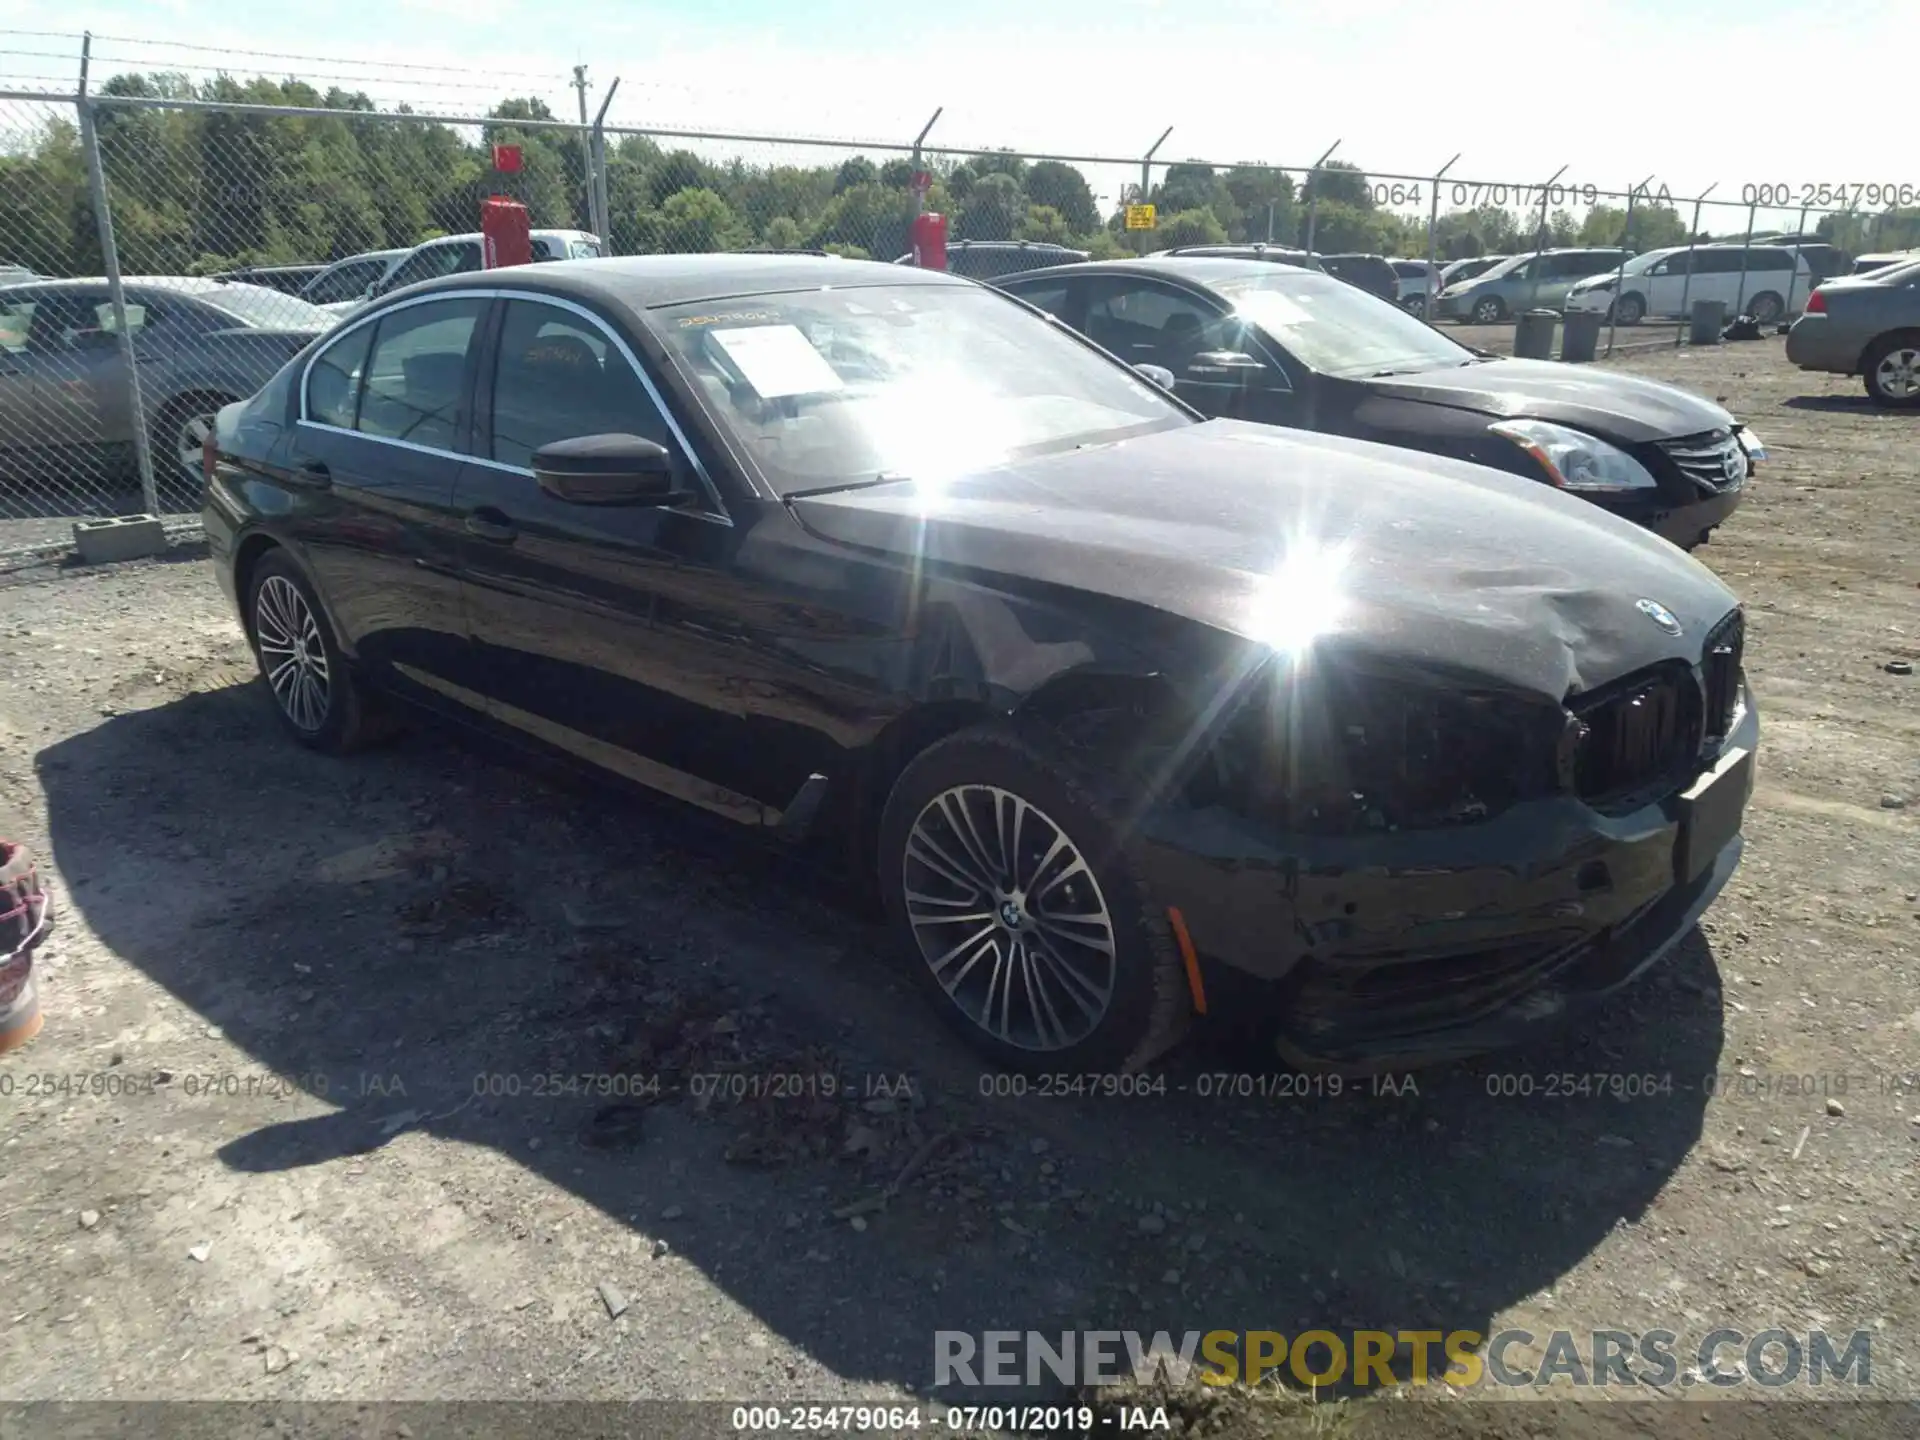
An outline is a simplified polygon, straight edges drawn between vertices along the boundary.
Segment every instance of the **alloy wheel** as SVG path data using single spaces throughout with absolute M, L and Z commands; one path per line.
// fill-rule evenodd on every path
M 316 617 L 299 589 L 284 575 L 267 576 L 256 593 L 255 628 L 261 667 L 284 714 L 297 729 L 307 734 L 317 733 L 326 722 L 331 702 L 330 672 L 324 643 Z
M 1096 877 L 1070 836 L 1047 814 L 1017 794 L 992 786 L 966 785 L 945 789 L 923 808 L 909 832 L 902 863 L 905 909 L 923 960 L 956 1006 L 992 1037 L 1020 1049 L 1044 1051 L 1062 1050 L 1086 1038 L 1102 1022 L 1114 995 L 1116 950 L 1113 920 Z
M 1920 347 L 1904 346 L 1891 350 L 1882 357 L 1875 369 L 1874 378 L 1877 389 L 1889 398 L 1897 400 L 1910 400 L 1920 396 Z

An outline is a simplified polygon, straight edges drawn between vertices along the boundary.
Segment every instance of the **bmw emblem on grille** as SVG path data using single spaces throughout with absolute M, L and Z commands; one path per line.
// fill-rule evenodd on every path
M 1650 599 L 1642 598 L 1636 601 L 1636 608 L 1650 619 L 1668 634 L 1676 637 L 1682 634 L 1682 626 L 1672 612 L 1659 603 Z

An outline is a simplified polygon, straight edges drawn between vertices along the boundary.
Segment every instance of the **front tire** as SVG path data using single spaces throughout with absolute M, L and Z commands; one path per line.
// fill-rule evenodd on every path
M 1629 293 L 1617 301 L 1616 310 L 1618 324 L 1625 326 L 1634 326 L 1639 324 L 1646 314 L 1646 302 L 1639 294 Z
M 1506 305 L 1497 297 L 1486 297 L 1473 304 L 1471 315 L 1474 323 L 1485 325 L 1499 323 L 1506 318 Z
M 344 754 L 364 747 L 386 734 L 385 717 L 344 660 L 323 609 L 305 576 L 283 551 L 274 550 L 261 559 L 250 578 L 247 615 L 249 632 L 259 667 L 281 721 L 299 743 L 323 753 Z
M 906 767 L 887 801 L 880 828 L 879 879 L 897 945 L 934 1007 L 971 1045 L 1005 1068 L 1032 1074 L 1061 1070 L 1123 1072 L 1141 1068 L 1176 1043 L 1191 1013 L 1184 971 L 1163 909 L 1150 898 L 1134 864 L 1112 765 L 1100 765 L 1051 729 L 984 725 L 956 733 L 925 750 Z
M 1906 332 L 1883 337 L 1870 346 L 1861 364 L 1866 392 L 1875 403 L 1889 408 L 1908 409 L 1920 408 L 1920 332 Z

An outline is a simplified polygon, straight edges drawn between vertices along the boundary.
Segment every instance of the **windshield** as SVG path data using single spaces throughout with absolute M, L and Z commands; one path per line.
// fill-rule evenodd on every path
M 1262 274 L 1215 282 L 1212 288 L 1234 305 L 1237 313 L 1262 329 L 1312 370 L 1337 376 L 1360 377 L 1386 372 L 1407 372 L 1468 364 L 1479 357 L 1397 306 L 1335 279 L 1277 268 Z
M 1473 278 L 1481 280 L 1500 278 L 1529 262 L 1534 257 L 1529 254 L 1510 257 L 1489 267 Z
M 316 329 L 333 325 L 335 317 L 300 298 L 258 286 L 236 283 L 222 285 L 212 290 L 196 293 L 195 297 L 256 328 Z
M 1012 459 L 1102 443 L 1194 422 L 1155 386 L 996 292 L 971 285 L 919 284 L 797 292 L 664 307 L 650 312 L 670 351 L 779 491 L 792 494 L 894 477 L 935 480 Z
M 1636 275 L 1644 272 L 1678 252 L 1674 250 L 1657 250 L 1628 259 L 1620 273 L 1627 275 Z M 1615 273 L 1615 266 L 1604 266 L 1593 271 L 1595 275 Z

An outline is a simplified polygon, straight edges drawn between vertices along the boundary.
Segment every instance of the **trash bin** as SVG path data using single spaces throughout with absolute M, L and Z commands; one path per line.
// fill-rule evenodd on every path
M 1692 304 L 1689 343 L 1694 345 L 1715 344 L 1719 342 L 1724 328 L 1727 308 L 1724 301 L 1712 300 L 1697 300 Z
M 1551 360 L 1553 353 L 1554 332 L 1560 317 L 1554 310 L 1534 309 L 1523 313 L 1516 322 L 1514 358 Z
M 1603 319 L 1601 312 L 1570 311 L 1565 315 L 1560 357 L 1562 361 L 1572 363 L 1586 363 L 1595 361 Z

